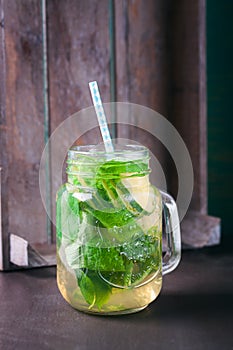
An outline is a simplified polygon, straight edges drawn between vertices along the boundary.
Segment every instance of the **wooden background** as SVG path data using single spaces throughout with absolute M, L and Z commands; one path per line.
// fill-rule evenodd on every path
M 180 132 L 190 152 L 194 166 L 195 184 L 191 207 L 196 213 L 195 218 L 207 214 L 206 171 L 206 91 L 205 68 L 205 0 L 195 0 L 191 2 L 164 0 L 159 1 L 143 0 L 98 1 L 94 0 L 47 0 L 46 5 L 46 27 L 47 41 L 43 35 L 42 0 L 0 0 L 0 68 L 1 74 L 0 91 L 1 115 L 0 164 L 2 168 L 1 185 L 3 255 L 2 268 L 9 268 L 9 234 L 13 233 L 24 238 L 32 245 L 36 243 L 46 243 L 51 232 L 41 200 L 38 185 L 38 172 L 42 151 L 50 133 L 66 118 L 79 110 L 91 105 L 87 83 L 92 80 L 97 80 L 100 87 L 103 102 L 116 101 L 126 101 L 141 104 L 154 109 L 168 118 Z M 159 158 L 163 166 L 169 170 L 169 174 L 176 174 L 174 166 L 162 146 L 150 136 L 135 128 L 124 129 L 119 125 L 116 131 L 119 137 L 127 137 L 142 141 L 153 150 L 159 148 Z M 177 177 L 168 175 L 169 189 L 176 196 Z M 45 73 L 48 84 L 48 92 L 45 88 Z M 98 139 L 98 131 L 94 131 L 93 135 Z M 81 142 L 86 142 L 91 138 L 87 136 Z M 45 58 L 48 65 L 45 72 Z M 45 114 L 48 110 L 48 121 Z M 45 57 L 44 46 L 47 52 Z

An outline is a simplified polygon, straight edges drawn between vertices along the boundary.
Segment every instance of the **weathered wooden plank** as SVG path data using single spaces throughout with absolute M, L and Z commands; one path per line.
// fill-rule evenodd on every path
M 206 105 L 205 50 L 205 0 L 197 0 L 189 4 L 187 1 L 174 2 L 166 1 L 148 1 L 146 7 L 144 2 L 140 0 L 133 1 L 126 0 L 116 3 L 117 62 L 117 84 L 118 100 L 126 100 L 148 106 L 159 112 L 169 119 L 178 130 L 188 147 L 193 163 L 195 174 L 194 192 L 191 207 L 195 210 L 206 213 L 206 203 L 207 199 L 206 186 Z M 163 149 L 158 153 L 158 147 L 162 147 L 153 138 L 146 136 L 140 131 L 133 129 L 130 136 L 140 140 L 145 141 L 149 147 L 157 153 L 163 154 L 162 165 L 167 175 L 169 189 L 176 196 L 178 181 L 175 167 L 168 155 Z M 121 128 L 118 134 L 128 136 L 130 132 Z
M 142 0 L 125 0 L 115 2 L 116 24 L 116 47 L 117 91 L 117 100 L 140 104 L 151 108 L 162 114 L 167 115 L 168 109 L 168 101 L 167 97 L 168 93 L 169 63 L 167 49 L 167 33 L 168 2 L 148 0 L 146 3 Z M 149 133 L 136 127 L 118 125 L 118 137 L 131 139 L 139 142 L 147 146 L 154 154 L 160 163 L 163 169 L 166 168 L 165 150 L 163 146 L 153 135 L 153 130 Z M 136 120 L 133 117 L 127 121 L 137 126 Z M 145 118 L 145 125 L 151 122 Z
M 117 97 L 119 101 L 126 100 L 130 102 L 144 105 L 154 109 L 160 113 L 166 115 L 168 110 L 168 103 L 167 99 L 168 89 L 169 67 L 167 41 L 168 1 L 158 1 L 148 0 L 145 7 L 145 1 L 141 0 L 130 1 L 130 0 L 115 2 L 116 8 L 116 19 L 117 71 Z
M 109 102 L 110 98 L 109 55 L 108 9 L 108 0 L 99 1 L 95 0 L 83 0 L 79 1 L 71 0 L 66 1 L 50 0 L 48 3 L 48 41 L 49 75 L 50 108 L 51 120 L 51 129 L 52 131 L 68 116 L 82 109 L 92 105 L 89 91 L 88 82 L 93 80 L 97 80 L 100 88 L 103 102 Z
M 0 270 L 3 270 L 6 263 L 4 258 L 5 254 L 5 248 L 3 244 L 4 244 L 3 228 L 2 221 L 2 195 L 1 180 L 1 176 L 2 168 L 0 168 Z M 7 246 L 8 248 L 8 245 Z
M 2 177 L 2 200 L 3 204 L 2 213 L 3 218 L 2 223 L 5 250 L 5 265 L 8 265 L 9 257 L 9 233 L 17 234 L 32 243 L 38 242 L 42 243 L 46 240 L 45 221 L 45 214 L 40 197 L 38 177 L 38 172 L 41 154 L 43 149 L 43 96 L 42 73 L 42 48 L 41 25 L 41 9 L 38 0 L 6 1 L 1 0 L 1 24 L 1 66 L 3 74 L 1 82 L 1 155 Z
M 188 146 L 193 162 L 195 174 L 195 185 L 191 208 L 196 211 L 195 222 L 207 222 L 206 161 L 205 23 L 205 0 L 196 0 L 189 4 L 183 0 L 178 2 L 147 0 L 146 6 L 143 0 L 124 0 L 115 2 L 116 46 L 116 70 L 117 100 L 133 102 L 151 107 L 169 118 L 174 124 Z M 45 214 L 40 198 L 38 183 L 38 171 L 40 158 L 43 147 L 43 91 L 41 2 L 37 0 L 0 0 L 0 65 L 2 76 L 0 83 L 0 106 L 1 110 L 0 123 L 0 165 L 2 169 L 1 185 L 2 221 L 2 231 L 4 258 L 1 264 L 9 268 L 9 233 L 24 237 L 29 243 L 29 247 L 36 245 L 39 251 L 47 239 L 46 235 Z M 110 100 L 110 87 L 109 62 L 110 56 L 109 33 L 109 2 L 93 0 L 68 1 L 48 0 L 47 7 L 49 94 L 51 125 L 51 132 L 68 116 L 81 109 L 91 105 L 88 82 L 92 80 L 98 81 L 104 103 Z M 150 148 L 162 165 L 174 195 L 177 185 L 176 171 L 164 148 L 153 136 L 138 128 L 118 125 L 118 137 L 135 139 Z M 94 143 L 102 140 L 98 128 L 83 136 L 79 142 L 84 143 Z M 210 219 L 212 223 L 203 225 L 210 231 L 204 233 L 207 244 L 213 232 L 218 232 L 219 221 Z M 187 218 L 187 223 L 184 230 L 188 232 L 191 221 Z M 51 201 L 55 201 L 55 196 L 53 192 Z M 44 255 L 51 255 L 46 250 Z M 170 169 L 171 178 L 167 169 Z
M 183 0 L 178 2 L 166 1 L 147 1 L 147 5 L 141 0 L 116 2 L 117 90 L 118 100 L 132 102 L 148 106 L 162 114 L 170 120 L 182 137 L 186 144 L 190 153 L 193 164 L 194 174 L 194 190 L 190 208 L 198 213 L 195 217 L 195 225 L 203 223 L 203 214 L 208 222 L 207 209 L 207 167 L 206 160 L 207 156 L 206 147 L 206 72 L 205 31 L 205 0 L 196 0 L 190 3 Z M 132 138 L 148 146 L 160 162 L 165 173 L 169 192 L 176 198 L 178 185 L 178 179 L 175 165 L 170 156 L 158 141 L 143 131 L 131 127 L 119 126 L 118 135 L 124 138 Z M 204 224 L 202 232 L 205 239 L 201 240 L 201 234 L 196 238 L 199 243 L 211 242 L 213 230 L 220 232 L 219 220 L 210 218 L 210 225 Z M 190 237 L 190 230 L 187 230 L 187 224 L 192 221 L 189 217 L 186 221 L 183 231 L 186 242 Z M 215 243 L 220 240 L 218 233 Z M 134 122 L 133 118 L 130 122 Z
M 182 233 L 182 240 L 185 247 L 201 247 L 220 243 L 220 219 L 208 216 L 207 211 L 207 136 L 206 128 L 207 126 L 206 113 L 206 52 L 205 31 L 206 11 L 205 0 L 198 0 L 188 3 L 187 1 L 171 2 L 170 9 L 170 25 L 173 30 L 169 30 L 169 49 L 171 57 L 170 93 L 169 97 L 170 105 L 169 118 L 182 137 L 190 153 L 193 165 L 194 175 L 194 189 L 189 211 L 181 225 Z M 173 176 L 175 169 L 174 165 L 170 164 L 170 175 L 169 182 L 172 193 L 176 194 L 178 183 L 177 178 Z
M 65 1 L 51 0 L 47 2 L 48 6 L 47 12 L 48 24 L 48 47 L 49 69 L 49 87 L 50 105 L 51 131 L 54 131 L 57 126 L 69 116 L 82 109 L 91 106 L 92 102 L 89 90 L 88 82 L 95 80 L 98 82 L 103 102 L 109 102 L 110 98 L 110 80 L 109 57 L 109 33 L 108 0 L 100 1 L 94 0 L 83 0 L 79 1 L 71 0 Z M 77 142 L 84 144 L 90 144 L 97 143 L 102 141 L 99 129 L 96 128 L 88 132 Z M 55 193 L 52 193 L 52 200 L 54 205 L 55 199 Z
M 1 211 L 0 215 L 1 217 L 0 226 L 1 224 L 0 231 L 1 246 L 0 257 L 0 269 L 3 269 L 9 265 L 9 248 L 8 231 L 7 233 L 8 225 L 8 178 L 7 174 L 8 160 L 9 155 L 6 151 L 5 153 L 7 141 L 6 110 L 6 68 L 5 45 L 4 17 L 4 5 L 3 0 L 1 0 L 0 5 L 0 58 L 0 69 L 1 73 L 0 86 L 0 163 L 1 167 L 0 178 L 0 186 L 1 190 L 0 197 L 1 195 L 0 202 Z
M 205 17 L 205 0 L 197 0 L 190 2 L 184 0 L 177 2 L 171 2 L 171 26 L 176 30 L 170 31 L 171 61 L 171 93 L 170 97 L 171 103 L 170 117 L 173 124 L 178 130 L 185 142 L 189 150 L 192 159 L 194 171 L 194 190 L 192 199 L 191 208 L 203 214 L 207 214 L 207 166 L 206 161 L 207 157 L 206 146 L 206 72 Z M 173 182 L 173 189 L 176 185 Z

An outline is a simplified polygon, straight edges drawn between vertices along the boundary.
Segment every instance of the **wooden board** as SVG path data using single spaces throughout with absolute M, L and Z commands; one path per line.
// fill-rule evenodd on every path
M 50 111 L 51 133 L 55 130 L 58 125 L 68 117 L 81 110 L 92 105 L 88 83 L 94 80 L 98 81 L 99 86 L 103 102 L 109 102 L 110 98 L 109 53 L 108 10 L 108 0 L 100 1 L 95 0 L 81 1 L 70 0 L 66 1 L 51 0 L 47 2 L 48 44 L 48 57 L 49 95 Z M 82 144 L 90 144 L 97 143 L 102 141 L 99 129 L 96 128 L 79 138 L 78 142 Z M 55 193 L 52 193 L 51 200 L 55 202 Z
M 149 0 L 146 3 L 142 0 L 131 1 L 125 0 L 115 2 L 116 10 L 115 9 L 116 41 L 116 72 L 117 100 L 122 102 L 126 101 L 149 107 L 166 116 L 168 113 L 168 89 L 169 65 L 167 47 L 167 38 L 168 2 Z M 135 140 L 147 146 L 154 154 L 164 170 L 166 167 L 166 151 L 163 145 L 152 135 L 155 130 L 151 130 L 151 134 L 141 129 L 132 126 L 118 125 L 118 137 Z M 137 121 L 133 118 L 126 121 L 137 126 Z M 148 125 L 149 121 L 145 119 L 145 125 Z
M 110 98 L 109 57 L 108 14 L 108 0 L 100 1 L 95 0 L 81 1 L 71 0 L 65 1 L 51 0 L 47 2 L 48 6 L 47 14 L 48 20 L 48 48 L 50 109 L 51 125 L 51 132 L 67 117 L 82 109 L 92 105 L 88 84 L 89 81 L 97 80 L 100 88 L 103 102 L 109 102 Z
M 194 189 L 190 209 L 195 212 L 195 226 L 200 228 L 204 220 L 203 230 L 193 232 L 190 226 L 193 216 L 188 215 L 182 227 L 184 242 L 190 242 L 190 235 L 194 232 L 198 246 L 205 245 L 207 241 L 213 244 L 219 243 L 220 237 L 220 221 L 207 216 L 207 188 L 206 109 L 206 72 L 205 29 L 205 0 L 197 0 L 190 2 L 184 0 L 177 2 L 148 0 L 146 4 L 142 0 L 128 1 L 116 2 L 116 36 L 117 98 L 121 101 L 127 101 L 147 106 L 159 112 L 173 124 L 180 134 L 189 150 L 193 165 L 194 173 Z M 164 147 L 151 135 L 134 127 L 118 126 L 118 136 L 125 138 L 132 138 L 144 144 L 151 149 L 159 161 L 166 176 L 168 190 L 176 199 L 178 184 L 177 170 L 171 157 Z M 212 238 L 214 231 L 219 233 Z
M 88 82 L 94 80 L 98 81 L 103 102 L 109 102 L 115 93 L 116 101 L 126 101 L 147 106 L 159 112 L 174 124 L 186 143 L 192 158 L 195 176 L 194 190 L 191 207 L 195 212 L 195 222 L 204 218 L 207 223 L 206 158 L 206 88 L 205 65 L 205 0 L 196 0 L 190 3 L 184 0 L 177 2 L 147 0 L 146 5 L 144 0 L 101 1 L 93 0 L 51 0 L 47 1 L 45 29 L 47 33 L 47 39 L 43 46 L 42 15 L 41 0 L 0 0 L 0 65 L 2 76 L 0 83 L 1 132 L 0 143 L 1 188 L 2 236 L 4 261 L 0 261 L 1 267 L 9 267 L 9 234 L 18 235 L 28 241 L 30 248 L 40 247 L 49 256 L 46 246 L 48 232 L 46 228 L 46 216 L 40 197 L 38 181 L 38 172 L 40 159 L 44 145 L 44 134 L 48 131 L 52 132 L 69 116 L 91 104 Z M 168 184 L 168 190 L 176 197 L 178 179 L 173 161 L 163 145 L 149 133 L 137 127 L 135 120 L 131 119 L 135 126 L 117 125 L 118 137 L 135 140 L 146 145 L 155 155 L 166 175 Z M 85 144 L 101 142 L 100 131 L 96 128 L 79 137 L 77 142 Z M 43 83 L 43 73 L 47 73 L 48 87 L 48 106 L 44 98 L 46 92 Z M 48 108 L 48 122 L 44 123 L 44 107 Z M 109 70 L 112 66 L 115 57 L 115 75 Z M 46 57 L 48 65 L 48 71 L 43 70 Z M 51 193 L 51 201 L 55 204 L 55 193 Z M 47 54 L 43 56 L 43 47 L 47 48 Z M 219 220 L 211 221 L 219 227 Z M 188 223 L 185 230 L 189 230 L 190 219 Z
M 142 0 L 130 1 L 116 2 L 117 76 L 117 94 L 118 100 L 126 100 L 151 107 L 166 117 L 175 126 L 187 145 L 192 159 L 195 175 L 194 191 L 191 206 L 193 210 L 199 211 L 203 214 L 207 213 L 207 202 L 206 180 L 207 176 L 206 159 L 206 88 L 205 65 L 205 0 L 197 0 L 190 3 L 186 1 L 172 2 L 168 1 L 156 2 L 152 0 L 147 1 L 147 7 Z M 119 134 L 132 136 L 141 140 L 146 140 L 148 146 L 159 153 L 162 160 L 162 164 L 167 174 L 169 190 L 176 196 L 177 190 L 177 180 L 176 168 L 166 152 L 153 138 L 134 129 L 129 133 L 121 128 Z M 158 152 L 158 146 L 162 149 Z
M 172 123 L 177 128 L 189 150 L 193 164 L 194 174 L 194 189 L 191 206 L 191 209 L 198 211 L 202 214 L 207 214 L 207 166 L 206 161 L 207 157 L 206 148 L 206 65 L 205 38 L 205 0 L 198 0 L 190 2 L 183 0 L 178 2 L 171 2 L 170 11 L 170 26 L 176 30 L 170 30 L 171 63 L 171 93 L 170 95 L 171 107 L 169 115 Z M 171 177 L 172 188 L 175 193 L 177 185 Z
M 123 0 L 115 3 L 116 9 L 116 40 L 117 96 L 117 100 L 141 104 L 156 110 L 160 113 L 166 115 L 168 110 L 168 103 L 167 99 L 168 89 L 169 68 L 167 40 L 168 2 L 148 0 L 146 3 L 142 0 L 137 0 L 133 1 Z
M 38 174 L 40 159 L 43 148 L 43 96 L 42 73 L 42 59 L 41 2 L 34 0 L 25 0 L 19 1 L 9 0 L 1 2 L 2 23 L 1 28 L 1 57 L 0 61 L 2 76 L 0 85 L 1 93 L 1 143 L 2 189 L 2 209 L 3 213 L 2 230 L 4 245 L 4 266 L 8 268 L 9 262 L 8 249 L 9 233 L 18 234 L 33 243 L 46 241 L 45 212 L 41 202 L 38 181 Z

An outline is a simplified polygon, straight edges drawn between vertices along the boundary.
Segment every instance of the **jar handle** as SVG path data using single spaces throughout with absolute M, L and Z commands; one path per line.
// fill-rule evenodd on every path
M 162 263 L 163 267 L 163 274 L 169 273 L 175 269 L 179 263 L 181 258 L 181 241 L 180 226 L 178 212 L 176 204 L 174 200 L 171 196 L 164 192 L 160 191 L 162 197 L 163 209 L 164 226 L 163 235 L 163 252 L 165 252 Z

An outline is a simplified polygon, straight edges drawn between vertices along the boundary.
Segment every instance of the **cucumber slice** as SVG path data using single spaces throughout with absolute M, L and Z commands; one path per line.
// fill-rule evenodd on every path
M 155 228 L 160 232 L 162 231 L 162 204 L 161 195 L 159 191 L 156 187 L 152 186 L 151 187 L 152 191 L 153 189 L 154 194 L 154 198 L 155 204 L 152 212 L 148 215 L 144 215 L 137 220 L 138 226 L 139 224 L 144 231 L 144 232 L 148 232 L 150 229 Z
M 123 184 L 119 182 L 116 189 L 118 195 L 121 200 L 128 211 L 135 216 L 139 216 L 144 211 L 142 207 L 135 201 L 130 192 L 127 188 L 123 186 Z
M 148 215 L 153 212 L 156 202 L 155 193 L 153 188 L 150 184 L 148 175 L 141 177 L 132 177 L 124 178 L 117 184 L 116 191 L 126 207 L 130 212 L 136 216 L 138 216 L 143 213 L 144 215 Z

